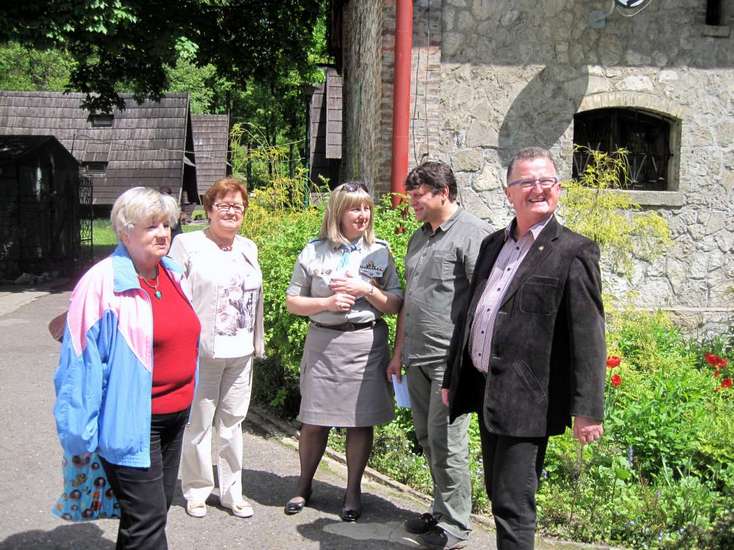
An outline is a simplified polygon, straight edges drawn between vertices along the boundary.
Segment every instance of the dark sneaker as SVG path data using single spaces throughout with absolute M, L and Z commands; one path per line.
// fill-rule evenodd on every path
M 431 550 L 450 550 L 463 548 L 467 543 L 467 541 L 460 539 L 438 527 L 434 527 L 429 532 L 417 536 L 417 539 L 421 546 L 423 548 Z
M 404 524 L 406 531 L 412 534 L 423 534 L 428 532 L 437 525 L 437 520 L 429 513 L 424 513 L 419 516 L 408 519 Z

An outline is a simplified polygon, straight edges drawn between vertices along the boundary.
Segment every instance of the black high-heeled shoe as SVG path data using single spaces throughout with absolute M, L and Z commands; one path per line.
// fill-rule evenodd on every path
M 308 503 L 310 499 L 311 495 L 311 490 L 304 496 L 296 496 L 292 498 L 285 504 L 284 511 L 286 515 L 293 515 L 301 512 Z
M 342 509 L 340 514 L 340 518 L 345 522 L 356 522 L 360 517 L 362 512 L 361 507 L 361 503 L 359 508 L 355 509 L 351 508 L 345 508 L 346 495 L 342 504 Z
M 345 522 L 356 522 L 361 515 L 361 510 L 347 509 L 343 508 L 340 514 L 340 518 Z

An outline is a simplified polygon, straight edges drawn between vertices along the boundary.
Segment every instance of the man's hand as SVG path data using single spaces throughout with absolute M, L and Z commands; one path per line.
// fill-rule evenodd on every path
M 597 441 L 603 434 L 603 427 L 601 422 L 591 418 L 583 416 L 575 416 L 573 423 L 573 433 L 575 438 L 583 445 Z
M 402 378 L 401 372 L 402 368 L 401 358 L 399 353 L 395 353 L 389 363 L 386 372 L 388 382 L 392 382 L 392 375 L 395 375 L 398 382 L 400 382 Z

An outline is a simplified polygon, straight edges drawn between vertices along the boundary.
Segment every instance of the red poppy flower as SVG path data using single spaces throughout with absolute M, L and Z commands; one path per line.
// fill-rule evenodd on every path
M 722 357 L 718 357 L 717 366 L 717 368 L 722 368 L 727 366 L 728 362 L 728 360 L 727 359 Z
M 721 376 L 721 372 L 718 367 L 716 368 L 715 368 L 713 372 L 713 376 L 717 378 Z
M 721 387 L 724 388 L 731 388 L 733 383 L 731 378 L 724 378 L 721 383 Z
M 612 369 L 620 365 L 621 361 L 621 358 L 617 356 L 609 356 L 606 362 L 607 368 Z
M 714 354 L 710 353 L 705 353 L 704 355 L 705 361 L 709 364 L 713 366 L 717 365 L 721 359 L 720 357 Z
M 620 375 L 616 374 L 615 374 L 611 376 L 610 381 L 613 387 L 615 387 L 615 388 L 620 386 L 622 382 L 622 379 Z

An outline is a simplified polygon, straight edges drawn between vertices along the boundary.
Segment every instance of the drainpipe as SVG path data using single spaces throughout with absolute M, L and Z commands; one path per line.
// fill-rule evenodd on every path
M 405 180 L 408 170 L 408 158 L 411 74 L 412 56 L 413 10 L 413 0 L 396 0 L 396 23 L 394 57 L 393 120 L 392 145 L 391 184 L 391 193 L 405 193 Z M 392 200 L 393 207 L 398 205 L 399 201 L 394 194 Z

